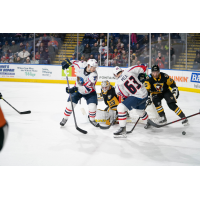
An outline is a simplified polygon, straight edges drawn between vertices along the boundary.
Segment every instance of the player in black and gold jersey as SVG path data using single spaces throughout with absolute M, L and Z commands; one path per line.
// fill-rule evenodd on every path
M 152 100 L 160 117 L 161 117 L 160 123 L 168 122 L 167 121 L 166 116 L 164 110 L 160 101 L 164 98 L 166 101 L 169 108 L 173 111 L 181 118 L 185 118 L 185 114 L 182 111 L 176 104 L 177 103 L 176 99 L 178 99 L 179 95 L 179 91 L 174 80 L 170 78 L 167 74 L 160 72 L 158 65 L 153 65 L 151 71 L 153 72 L 148 76 L 147 76 L 145 81 L 144 84 L 150 95 L 151 93 L 152 95 Z M 188 122 L 187 118 L 182 121 L 182 124 L 186 125 Z M 148 98 L 147 103 L 151 103 L 150 98 L 149 100 Z M 171 87 L 173 91 L 170 91 L 169 87 Z M 175 94 L 176 98 L 174 96 Z
M 116 117 L 117 113 L 117 107 L 119 103 L 118 98 L 118 96 L 117 96 L 114 88 L 107 79 L 106 81 L 102 81 L 101 87 L 101 91 L 100 96 L 102 96 L 104 100 L 104 101 L 107 106 L 104 110 L 105 111 L 109 112 L 110 117 L 111 115 L 110 119 L 107 120 L 106 123 L 107 124 L 109 125 L 112 121 L 115 115 Z

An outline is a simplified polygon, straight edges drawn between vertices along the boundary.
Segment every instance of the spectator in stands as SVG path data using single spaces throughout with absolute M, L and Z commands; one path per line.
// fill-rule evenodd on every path
M 38 49 L 38 51 L 40 55 L 44 53 L 42 52 L 45 52 L 45 48 L 43 43 L 40 43 L 40 45 Z
M 165 58 L 165 62 L 164 65 L 167 70 L 169 67 L 169 52 L 166 52 Z
M 155 65 L 155 59 L 154 56 L 151 60 L 151 66 Z
M 139 59 L 137 62 L 137 65 L 141 65 L 141 61 Z
M 19 51 L 23 51 L 23 50 L 25 47 L 23 43 L 21 42 L 19 46 Z
M 94 45 L 91 49 L 91 53 L 99 53 L 99 48 L 97 47 L 97 43 L 94 43 Z
M 90 55 L 91 51 L 91 46 L 90 48 L 89 44 L 86 44 L 86 45 L 83 52 L 85 57 L 87 58 L 85 59 L 88 59 Z
M 123 64 L 123 62 L 120 56 L 121 55 L 118 55 L 116 60 L 117 62 L 117 66 L 122 66 Z
M 91 54 L 89 59 L 94 59 L 94 58 L 93 54 Z
M 100 54 L 99 54 L 97 59 L 99 67 L 100 65 L 101 67 L 101 62 L 100 64 L 101 60 L 100 62 L 101 57 L 100 59 Z
M 18 55 L 16 63 L 22 63 L 21 59 Z
M 152 45 L 151 55 L 152 57 L 156 57 L 157 53 L 157 52 L 154 45 Z
M 141 52 L 141 48 L 138 42 L 133 52 L 135 53 L 137 57 L 140 56 Z
M 32 45 L 31 47 L 27 41 L 25 48 L 29 53 L 32 51 Z
M 117 59 L 113 60 L 113 64 L 111 65 L 116 66 L 117 66 L 117 60 L 115 60 Z
M 8 41 L 5 41 L 5 45 L 2 46 L 2 50 L 5 52 L 8 52 L 9 48 L 10 50 L 10 45 L 8 45 Z
M 98 33 L 94 33 L 92 36 L 93 39 L 98 39 L 99 38 L 99 34 Z
M 30 59 L 31 58 L 27 57 L 25 62 L 23 63 L 26 64 L 31 64 Z
M 74 53 L 73 55 L 72 53 L 72 58 L 71 56 L 70 61 L 73 60 L 77 60 Z
M 142 41 L 142 44 L 144 45 L 147 44 L 145 45 L 149 44 L 149 40 L 148 35 L 145 35 Z
M 55 50 L 53 46 L 51 45 L 53 44 L 48 43 L 49 55 L 50 59 L 53 60 L 55 56 Z
M 13 62 L 16 63 L 17 61 L 17 54 L 14 54 L 13 58 Z
M 132 45 L 136 44 L 137 42 L 137 34 L 133 33 L 131 35 L 131 39 Z
M 37 42 L 36 40 L 36 47 L 39 47 L 42 42 L 42 38 L 43 39 L 41 36 Z
M 47 60 L 49 64 L 49 52 L 47 47 L 45 50 L 46 51 L 42 53 L 41 57 L 43 60 Z
M 159 51 L 160 51 L 162 43 L 162 41 L 160 39 L 156 45 L 156 50 Z
M 197 54 L 197 55 L 194 61 L 194 64 L 198 64 L 199 66 L 200 62 L 200 54 Z
M 114 46 L 111 46 L 109 50 L 111 51 L 109 52 L 113 54 L 114 52 Z
M 112 45 L 114 48 L 114 43 L 113 39 L 111 39 L 109 44 L 110 48 Z
M 104 35 L 105 37 L 104 33 L 100 33 L 100 39 L 104 39 Z
M 103 41 L 106 45 L 107 43 L 107 35 L 105 35 Z
M 58 42 L 53 38 L 55 37 L 51 37 L 51 41 L 48 43 L 53 44 L 51 45 L 55 48 L 58 48 Z
M 119 51 L 116 49 L 115 48 L 114 53 L 112 57 L 113 59 L 117 59 L 117 56 L 121 54 L 117 52 Z
M 170 53 L 172 64 L 175 64 L 176 58 L 175 51 L 171 43 L 170 52 Z
M 23 59 L 31 55 L 30 54 L 29 52 L 25 50 L 25 49 L 24 47 L 23 51 L 19 52 L 18 56 L 21 58 L 23 58 Z
M 12 41 L 12 46 L 10 47 L 10 51 L 8 52 L 12 53 L 16 53 L 18 50 L 18 48 L 16 44 L 15 45 L 15 41 Z
M 7 61 L 4 55 L 1 59 L 1 63 L 7 63 Z
M 116 46 L 117 50 L 119 48 L 121 48 L 121 44 L 123 44 L 119 38 Z
M 107 53 L 107 45 L 106 47 L 104 42 L 102 42 L 102 46 L 100 47 L 99 48 L 99 52 L 102 54 Z
M 161 47 L 159 51 L 160 51 L 162 55 L 165 55 L 166 53 L 166 49 L 165 51 L 164 45 L 161 45 Z
M 36 60 L 40 60 L 40 56 L 39 52 L 36 52 L 35 58 Z
M 128 66 L 128 59 L 127 56 L 124 60 L 123 58 L 123 66 L 126 67 Z
M 39 60 L 35 60 L 34 56 L 33 58 L 32 56 L 31 64 L 39 64 Z
M 13 63 L 14 61 L 14 56 L 10 56 L 9 61 L 9 63 Z
M 84 51 L 84 46 L 80 43 L 82 42 L 78 41 L 78 58 L 80 59 Z M 77 45 L 75 48 L 75 54 L 77 54 Z
M 9 62 L 9 58 L 10 59 L 7 52 L 6 54 L 5 52 L 5 56 L 4 56 L 7 62 Z
M 146 63 L 150 62 L 149 61 L 149 52 L 147 47 L 146 45 L 141 55 L 141 57 L 145 58 L 144 59 L 143 62 Z
M 122 54 L 121 57 L 124 61 L 125 60 L 127 56 L 125 50 L 122 50 Z
M 156 64 L 162 69 L 166 68 L 164 67 L 165 59 L 161 54 L 162 53 L 158 52 L 158 57 L 156 59 Z

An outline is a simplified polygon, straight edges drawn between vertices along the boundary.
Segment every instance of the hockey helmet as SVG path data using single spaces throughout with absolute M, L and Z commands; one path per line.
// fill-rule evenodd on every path
M 117 80 L 117 77 L 115 76 L 119 75 L 117 74 L 123 71 L 120 67 L 116 66 L 113 70 L 114 79 L 115 77 Z
M 158 65 L 153 65 L 151 69 L 152 73 L 154 71 L 160 71 L 160 69 Z
M 107 92 L 109 90 L 110 86 L 110 83 L 107 79 L 106 81 L 102 81 L 101 86 L 101 90 L 102 88 L 103 92 Z
M 87 67 L 89 65 L 91 67 L 95 67 L 97 69 L 98 68 L 98 64 L 96 60 L 94 59 L 89 59 L 87 62 Z

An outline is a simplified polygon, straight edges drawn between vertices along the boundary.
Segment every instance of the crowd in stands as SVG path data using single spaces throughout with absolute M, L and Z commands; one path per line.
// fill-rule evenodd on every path
M 1 33 L 0 36 L 0 62 L 3 63 L 12 63 L 39 64 L 51 64 L 57 53 L 58 55 L 58 51 L 61 46 L 61 45 L 64 40 L 66 34 L 50 33 L 36 33 L 35 36 L 35 41 L 34 38 L 34 34 L 30 33 Z M 34 44 L 35 46 L 35 53 L 34 50 Z
M 196 69 L 200 69 L 200 47 L 196 52 L 196 58 L 194 59 L 194 63 L 193 68 Z
M 87 61 L 89 59 L 93 57 L 97 60 L 99 65 L 104 66 L 119 66 L 124 67 L 128 66 L 129 50 L 129 34 L 109 33 L 109 50 L 107 44 L 107 33 L 86 33 L 83 39 L 82 43 L 78 42 L 78 59 Z M 162 68 L 169 68 L 169 34 L 155 33 L 157 34 L 151 34 L 151 60 L 152 64 L 158 64 Z M 148 65 L 149 63 L 149 35 L 139 35 L 135 33 L 131 33 L 130 50 L 130 64 L 133 65 L 144 63 Z M 185 40 L 184 35 L 179 34 L 171 34 L 170 60 L 172 65 L 174 65 L 178 56 L 184 51 L 184 44 Z M 74 57 L 77 58 L 77 47 L 76 45 Z

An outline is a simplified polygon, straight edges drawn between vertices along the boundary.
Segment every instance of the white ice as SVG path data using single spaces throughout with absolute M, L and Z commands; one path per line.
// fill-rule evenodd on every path
M 66 85 L 62 84 L 17 83 L 11 82 L 0 82 L 0 91 L 5 99 L 16 108 L 20 111 L 32 110 L 30 115 L 20 115 L 2 100 L 0 100 L 1 107 L 9 124 L 9 133 L 7 142 L 2 152 L 0 152 L 0 165 L 15 166 L 27 166 L 32 165 L 47 166 L 52 165 L 56 166 L 67 165 L 73 166 L 96 165 L 104 166 L 129 165 L 200 165 L 200 114 L 189 119 L 190 126 L 186 127 L 182 126 L 181 122 L 176 123 L 159 129 L 155 128 L 151 128 L 147 130 L 143 128 L 144 125 L 140 123 L 136 126 L 135 130 L 125 138 L 113 138 L 113 132 L 119 128 L 119 125 L 115 125 L 108 130 L 103 130 L 93 127 L 88 121 L 86 116 L 82 115 L 80 109 L 82 105 L 87 113 L 87 106 L 85 100 L 82 100 L 81 105 L 78 105 L 75 110 L 78 126 L 83 129 L 89 132 L 85 135 L 76 130 L 74 125 L 73 116 L 71 116 L 65 127 L 61 128 L 59 124 L 62 119 L 66 105 L 66 101 L 68 96 L 65 91 Z M 178 101 L 178 105 L 186 115 L 190 115 L 199 112 L 200 104 L 200 94 L 180 91 L 180 95 Z M 163 100 L 163 105 L 169 122 L 179 118 L 169 109 Z M 97 108 L 105 108 L 104 102 L 100 102 Z M 132 129 L 131 124 L 129 123 L 127 129 Z M 186 131 L 186 135 L 182 135 L 182 131 Z M 97 86 L 98 91 L 101 89 Z

